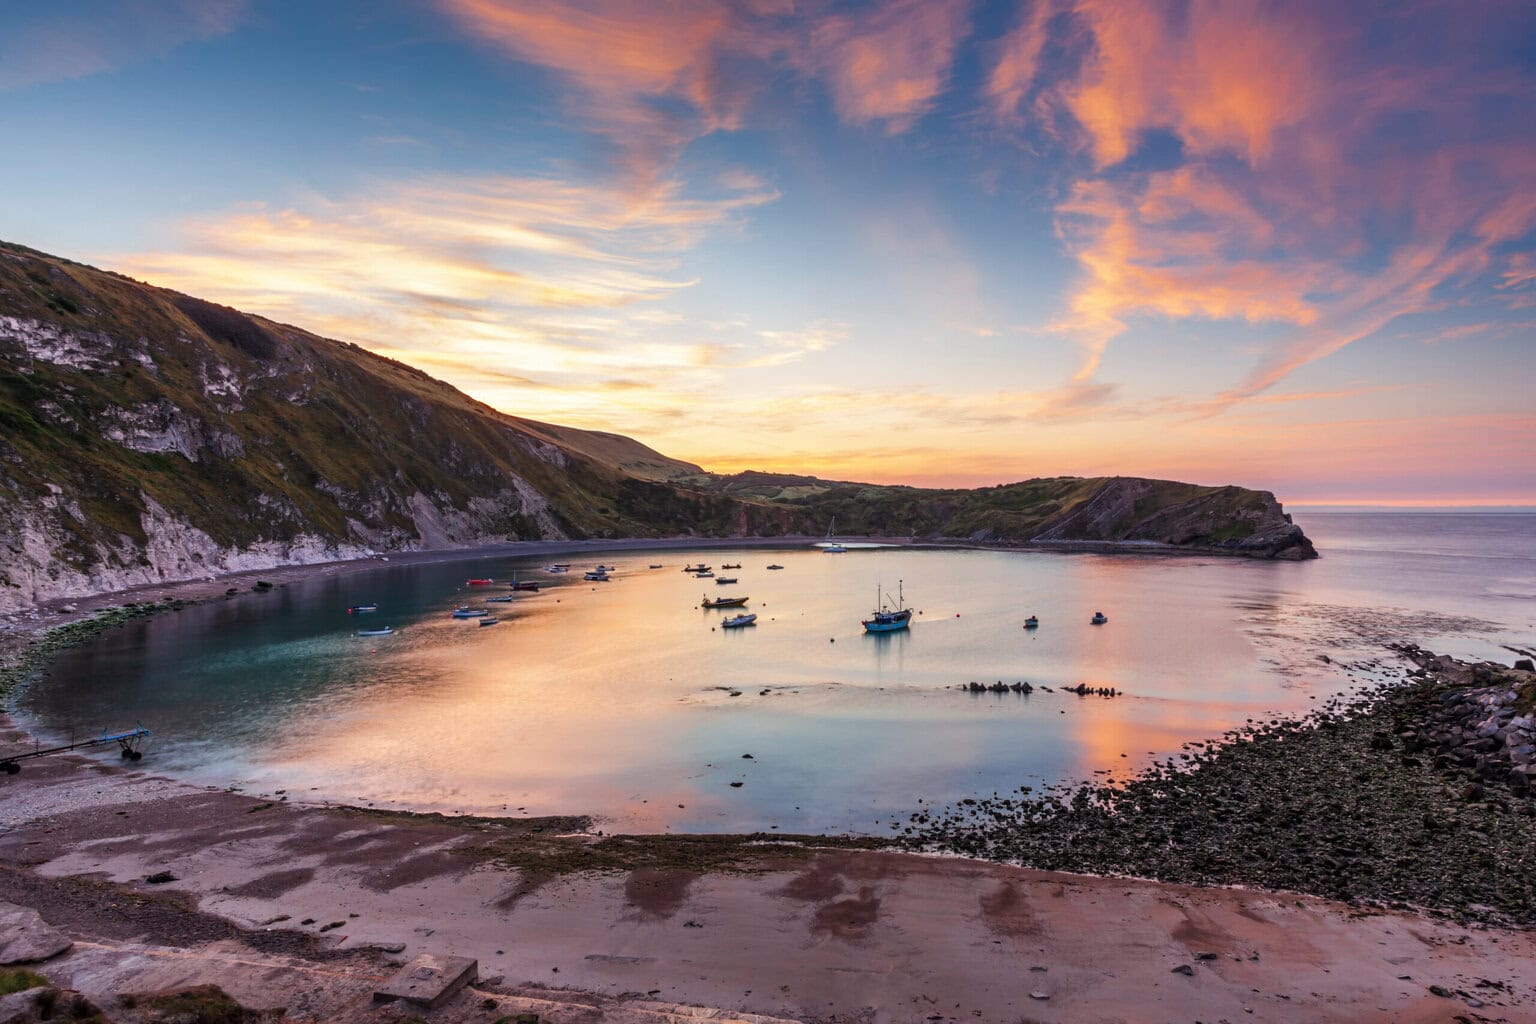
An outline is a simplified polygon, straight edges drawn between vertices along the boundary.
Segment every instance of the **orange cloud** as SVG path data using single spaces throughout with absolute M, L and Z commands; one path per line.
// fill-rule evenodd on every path
M 786 39 L 775 24 L 776 4 L 735 4 L 720 0 L 676 0 L 664 4 L 633 0 L 440 0 L 443 9 L 472 35 L 492 43 L 516 59 L 549 68 L 575 86 L 576 94 L 569 106 L 573 114 L 609 136 L 624 154 L 629 170 L 647 182 L 659 176 L 686 143 L 715 130 L 737 128 L 754 92 L 750 64 L 776 56 Z
M 1187 169 L 1151 176 L 1139 193 L 1123 184 L 1100 181 L 1079 182 L 1070 198 L 1058 207 L 1058 229 L 1084 270 L 1084 278 L 1068 300 L 1068 311 L 1053 323 L 1053 329 L 1076 338 L 1086 354 L 1074 382 L 1089 381 L 1097 372 L 1109 342 L 1127 328 L 1126 318 L 1147 313 L 1173 318 L 1243 319 L 1252 322 L 1276 321 L 1305 325 L 1315 321 L 1318 314 L 1306 297 L 1321 281 L 1316 268 L 1278 265 L 1251 256 L 1246 242 L 1269 234 L 1264 220 L 1231 191 Z
M 662 374 L 705 364 L 709 348 L 695 341 L 657 340 L 657 311 L 627 309 L 666 298 L 694 281 L 676 273 L 679 258 L 709 232 L 731 227 L 742 213 L 776 198 L 762 190 L 699 197 L 684 195 L 676 185 L 654 188 L 643 198 L 599 186 L 547 179 L 438 178 L 383 187 L 370 194 L 276 211 L 257 206 L 186 225 L 182 250 L 108 257 L 109 261 L 138 276 L 339 337 L 358 340 L 400 359 L 459 369 L 448 378 L 485 380 L 478 367 L 515 368 L 516 379 L 546 374 L 568 385 L 637 369 Z M 499 378 L 496 387 L 506 394 L 509 381 Z
M 1128 4 L 1110 0 L 1078 0 L 1074 14 L 1093 41 L 1092 53 L 1080 78 L 1063 91 L 1064 102 L 1087 133 L 1096 164 L 1101 168 L 1120 162 L 1135 150 L 1141 132 L 1150 126 L 1174 129 L 1190 150 L 1203 154 L 1233 152 L 1254 163 L 1270 155 L 1276 131 L 1304 120 L 1324 91 L 1328 64 L 1324 39 L 1296 7 L 1263 3 L 1258 0 L 1196 0 L 1176 15 L 1173 8 L 1152 4 Z
M 1019 107 L 1038 77 L 1041 56 L 1048 38 L 1048 23 L 1057 10 L 1057 0 L 1033 0 L 1019 24 L 1002 39 L 995 62 L 989 72 L 983 95 L 995 118 L 1004 124 L 1018 124 L 1021 120 Z
M 927 112 L 945 89 L 958 45 L 969 30 L 966 0 L 895 0 L 860 16 L 844 15 L 827 17 L 813 28 L 808 66 L 827 77 L 840 118 L 853 123 L 884 122 L 888 134 L 898 134 L 909 129 Z
M 1086 57 L 1067 78 L 1039 86 L 1045 107 L 1066 115 L 1093 164 L 1056 207 L 1058 232 L 1082 272 L 1052 328 L 1077 340 L 1083 360 L 1061 398 L 1070 404 L 1100 372 L 1108 346 L 1140 316 L 1289 325 L 1296 330 L 1262 355 L 1250 373 L 1204 406 L 1211 414 L 1261 394 L 1298 369 L 1376 333 L 1403 316 L 1439 308 L 1447 293 L 1499 268 L 1498 287 L 1518 291 L 1533 279 L 1528 258 L 1497 255 L 1536 228 L 1536 196 L 1526 184 L 1536 172 L 1536 145 L 1489 114 L 1513 100 L 1530 101 L 1530 86 L 1513 77 L 1443 62 L 1449 50 L 1412 50 L 1393 59 L 1367 51 L 1362 24 L 1315 9 L 1242 0 L 1195 0 L 1181 9 L 1101 0 L 1064 0 Z M 1420 23 L 1394 37 L 1404 46 L 1449 33 L 1477 39 L 1498 29 L 1495 23 L 1429 6 L 1414 12 Z M 1028 24 L 1001 54 L 993 73 L 1004 118 L 1016 108 L 1024 67 L 1035 73 Z

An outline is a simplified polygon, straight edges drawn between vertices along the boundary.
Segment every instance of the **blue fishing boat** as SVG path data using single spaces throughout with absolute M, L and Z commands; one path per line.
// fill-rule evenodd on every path
M 1107 617 L 1101 612 L 1096 611 L 1091 620 L 1091 624 L 1097 625 L 1107 623 Z
M 451 612 L 451 617 L 457 619 L 466 619 L 479 618 L 487 613 L 482 609 L 473 609 L 466 606 L 460 606 Z
M 861 622 L 867 633 L 884 633 L 900 631 L 908 628 L 913 614 L 912 609 L 904 607 L 904 592 L 900 580 L 898 586 L 898 596 L 894 609 L 880 599 L 880 590 L 877 585 L 876 610 L 872 612 L 870 618 Z M 890 598 L 886 595 L 887 603 Z
M 1023 628 L 1028 629 L 1033 629 L 1038 628 L 1039 624 L 1037 616 L 1031 615 L 1024 622 Z

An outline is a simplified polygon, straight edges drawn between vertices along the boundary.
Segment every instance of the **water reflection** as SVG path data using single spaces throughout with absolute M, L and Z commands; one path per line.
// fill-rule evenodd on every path
M 541 574 L 530 561 L 392 568 L 220 601 L 126 626 L 59 660 L 49 681 L 22 694 L 21 710 L 55 731 L 93 730 L 142 720 L 156 731 L 158 766 L 211 782 L 449 811 L 600 814 L 611 828 L 638 830 L 882 830 L 921 799 L 940 801 L 1112 771 L 1117 777 L 1190 739 L 1212 736 L 1262 712 L 1299 709 L 1348 680 L 1315 658 L 1317 642 L 1340 643 L 1338 615 L 1317 613 L 1361 587 L 1359 556 L 1301 564 L 896 549 L 828 556 L 804 550 L 710 552 L 710 561 L 742 562 L 741 584 L 716 591 L 749 595 L 756 627 L 722 631 L 719 621 L 734 611 L 700 609 L 701 581 L 678 571 L 696 552 L 622 553 L 610 583 Z M 909 632 L 866 636 L 860 626 L 875 582 L 900 578 L 917 615 Z M 1431 600 L 1454 610 L 1496 614 L 1483 579 L 1429 598 L 1399 591 L 1397 603 Z M 513 571 L 546 584 L 507 603 L 482 605 L 493 589 L 465 587 L 466 576 L 511 577 Z M 502 623 L 491 630 L 448 615 L 462 602 L 495 609 Z M 969 693 L 965 684 L 1030 680 L 1035 693 Z M 1078 682 L 1125 691 L 1115 699 L 1062 693 Z M 1424 569 L 1390 561 L 1373 566 L 1378 582 Z M 395 625 L 394 637 L 358 639 L 359 625 Z M 375 616 L 348 616 L 348 605 L 378 603 Z M 1020 628 L 1033 612 L 1041 628 Z M 1096 609 L 1110 622 L 1090 627 Z

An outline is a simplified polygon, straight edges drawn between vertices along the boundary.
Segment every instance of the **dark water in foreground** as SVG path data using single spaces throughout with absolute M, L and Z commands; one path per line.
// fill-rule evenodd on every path
M 707 551 L 705 561 L 743 563 L 731 588 L 679 572 L 698 552 L 622 552 L 603 559 L 620 567 L 608 584 L 546 575 L 525 559 L 392 568 L 242 596 L 131 624 L 59 659 L 49 678 L 18 696 L 20 715 L 55 735 L 144 723 L 156 732 L 150 765 L 202 782 L 351 802 L 482 813 L 596 813 L 612 830 L 883 830 L 917 805 L 1109 771 L 1119 774 L 1260 714 L 1296 711 L 1369 675 L 1337 664 L 1381 656 L 1381 642 L 1400 636 L 1458 656 L 1514 658 L 1501 644 L 1536 645 L 1536 515 L 1312 514 L 1298 518 L 1325 556 L 1313 562 L 883 549 L 828 555 L 814 549 Z M 899 579 L 918 615 L 910 632 L 876 638 L 860 631 L 878 582 L 894 593 Z M 973 680 L 1118 687 L 1128 695 L 1108 700 L 1047 692 L 974 695 L 949 688 Z M 730 632 L 713 628 L 726 613 L 699 609 L 700 595 L 749 594 L 759 625 Z M 547 585 L 508 604 L 482 603 L 504 587 L 465 589 L 467 576 L 509 577 L 514 570 Z M 468 599 L 501 615 L 498 627 L 449 619 L 448 610 Z M 358 639 L 359 623 L 396 626 L 391 638 Z M 359 620 L 346 607 L 377 602 L 380 612 Z M 1042 619 L 1037 632 L 1020 628 L 1030 613 Z M 1095 609 L 1107 613 L 1107 626 L 1088 625 Z

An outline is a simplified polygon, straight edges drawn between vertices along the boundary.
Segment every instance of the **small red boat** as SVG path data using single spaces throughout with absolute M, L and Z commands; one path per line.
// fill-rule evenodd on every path
M 473 578 L 466 581 L 466 585 L 476 586 L 485 585 L 492 585 L 494 581 L 489 578 Z

